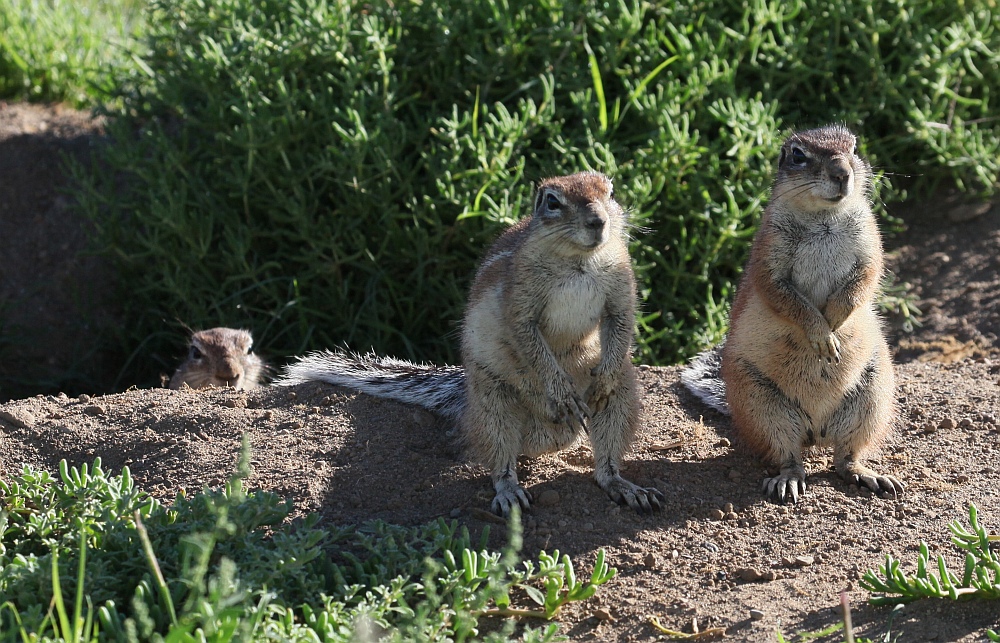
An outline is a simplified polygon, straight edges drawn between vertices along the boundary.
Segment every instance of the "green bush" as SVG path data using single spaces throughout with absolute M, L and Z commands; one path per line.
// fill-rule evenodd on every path
M 123 109 L 112 114 L 106 160 L 113 172 L 83 176 L 82 203 L 97 223 L 105 251 L 118 260 L 126 290 L 129 341 L 141 356 L 177 354 L 179 321 L 198 327 L 224 324 L 251 327 L 266 355 L 281 356 L 342 344 L 420 360 L 455 361 L 464 297 L 478 257 L 500 229 L 528 213 L 532 183 L 545 176 L 596 168 L 614 177 L 619 199 L 631 212 L 641 304 L 637 358 L 646 363 L 674 363 L 722 337 L 728 304 L 767 193 L 776 146 L 789 129 L 842 121 L 860 133 L 863 150 L 880 170 L 913 177 L 925 188 L 946 179 L 971 192 L 990 193 L 1000 177 L 1000 124 L 990 110 L 991 91 L 1000 85 L 1000 43 L 992 1 L 926 3 L 921 0 L 837 1 L 826 0 L 666 3 L 620 0 L 611 3 L 522 0 L 351 3 L 314 0 L 162 0 L 153 4 L 143 82 L 128 76 L 120 84 Z M 141 360 L 150 369 L 125 381 L 143 379 L 172 364 Z M 883 200 L 903 193 L 882 187 Z
M 34 101 L 65 101 L 79 107 L 93 105 L 111 90 L 108 67 L 114 67 L 121 74 L 135 69 L 131 55 L 137 46 L 136 33 L 140 11 L 136 0 L 0 0 L 0 98 L 11 98 Z

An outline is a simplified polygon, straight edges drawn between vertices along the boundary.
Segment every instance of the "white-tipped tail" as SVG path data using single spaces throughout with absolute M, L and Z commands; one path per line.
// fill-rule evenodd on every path
M 320 381 L 356 389 L 371 395 L 417 405 L 447 417 L 459 417 L 465 405 L 465 376 L 463 367 L 426 365 L 371 354 L 365 355 L 345 352 L 320 351 L 309 354 L 286 366 L 281 376 L 274 385 L 289 386 L 309 381 Z
M 682 384 L 701 400 L 713 408 L 724 414 L 729 415 L 730 413 L 726 398 L 725 384 L 721 377 L 721 355 L 723 343 L 715 347 L 699 353 L 681 373 L 680 377 Z

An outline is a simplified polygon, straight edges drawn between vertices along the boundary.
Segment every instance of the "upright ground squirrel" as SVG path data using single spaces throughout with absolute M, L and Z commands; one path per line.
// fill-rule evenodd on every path
M 887 438 L 895 415 L 894 380 L 890 353 L 874 305 L 883 270 L 883 249 L 871 205 L 872 176 L 869 164 L 856 153 L 856 137 L 843 126 L 833 125 L 790 135 L 782 146 L 771 198 L 754 239 L 751 253 L 732 308 L 729 332 L 723 345 L 700 355 L 682 375 L 682 382 L 716 409 L 730 412 L 739 438 L 781 470 L 778 476 L 764 480 L 764 491 L 780 500 L 796 501 L 805 488 L 802 448 L 817 445 L 833 445 L 836 471 L 847 481 L 896 495 L 904 487 L 895 477 L 879 474 L 862 464 L 862 456 Z
M 600 173 L 587 172 L 544 180 L 537 189 L 532 216 L 511 227 L 493 244 L 481 263 L 472 286 L 462 328 L 462 367 L 424 366 L 393 359 L 329 352 L 313 353 L 288 366 L 280 385 L 316 380 L 352 387 L 374 395 L 417 404 L 458 420 L 463 437 L 478 458 L 491 469 L 495 494 L 492 511 L 506 516 L 514 505 L 528 508 L 531 498 L 518 482 L 515 463 L 519 454 L 533 456 L 570 447 L 587 431 L 593 449 L 596 481 L 614 500 L 642 512 L 658 509 L 663 495 L 656 489 L 640 487 L 620 477 L 622 459 L 635 435 L 640 415 L 640 396 L 631 360 L 636 297 L 634 277 L 627 248 L 626 215 L 612 196 L 612 182 Z
M 250 352 L 253 342 L 251 334 L 247 330 L 219 327 L 193 333 L 190 340 L 188 356 L 178 368 L 168 384 L 170 389 L 179 389 L 184 384 L 194 389 L 213 387 L 230 387 L 236 389 L 247 389 L 259 386 L 266 369 L 265 363 L 256 355 Z

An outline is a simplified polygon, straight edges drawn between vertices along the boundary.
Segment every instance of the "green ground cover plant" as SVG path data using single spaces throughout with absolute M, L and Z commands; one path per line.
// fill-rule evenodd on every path
M 917 571 L 912 575 L 908 575 L 901 569 L 901 561 L 887 553 L 885 564 L 880 566 L 878 571 L 868 570 L 861 581 L 862 587 L 876 594 L 869 601 L 875 605 L 895 605 L 925 598 L 949 598 L 953 600 L 978 598 L 1000 600 L 1000 555 L 994 543 L 1000 542 L 1000 535 L 992 535 L 979 523 L 977 507 L 973 504 L 969 505 L 969 529 L 955 521 L 949 525 L 953 544 L 964 552 L 964 566 L 961 577 L 949 570 L 942 555 L 937 556 L 936 562 L 932 562 L 926 543 L 921 542 L 918 552 Z
M 944 556 L 940 555 L 932 562 L 928 546 L 922 541 L 919 546 L 916 572 L 912 574 L 904 573 L 900 560 L 887 553 L 885 563 L 876 570 L 867 570 L 860 582 L 861 586 L 873 594 L 868 600 L 872 605 L 900 605 L 926 598 L 958 600 L 1000 600 L 1000 550 L 996 546 L 1000 541 L 1000 535 L 991 533 L 980 523 L 978 510 L 975 504 L 969 503 L 969 527 L 964 526 L 957 520 L 949 524 L 952 544 L 964 553 L 964 565 L 961 577 L 948 569 Z M 1000 635 L 988 629 L 985 633 L 990 641 L 1000 641 Z
M 467 530 L 442 520 L 415 528 L 375 522 L 356 527 L 318 526 L 318 514 L 289 523 L 291 506 L 270 493 L 245 491 L 242 481 L 248 473 L 249 449 L 245 447 L 237 475 L 223 488 L 206 490 L 166 507 L 135 487 L 126 467 L 120 476 L 107 475 L 99 460 L 78 469 L 62 463 L 59 478 L 29 467 L 0 486 L 0 641 L 355 641 L 366 632 L 397 641 L 489 640 L 550 641 L 558 634 L 557 624 L 549 623 L 566 603 L 588 599 L 615 574 L 600 553 L 590 577 L 577 577 L 569 557 L 539 552 L 536 561 L 518 562 L 519 520 L 511 522 L 511 543 L 502 553 L 486 549 L 487 531 L 474 547 Z M 479 631 L 488 620 L 489 633 Z
M 928 3 L 918 0 L 840 1 L 822 0 L 669 3 L 617 0 L 610 3 L 512 0 L 363 3 L 310 0 L 161 0 L 151 4 L 141 75 L 118 76 L 101 172 L 78 168 L 83 209 L 96 221 L 103 250 L 116 261 L 126 293 L 123 383 L 147 382 L 174 366 L 183 326 L 239 325 L 253 329 L 260 351 L 275 358 L 338 345 L 433 362 L 457 361 L 457 328 L 477 258 L 501 229 L 528 213 L 533 181 L 546 176 L 594 168 L 615 177 L 617 196 L 630 212 L 641 303 L 637 359 L 650 364 L 676 363 L 723 337 L 728 306 L 768 191 L 776 148 L 788 130 L 841 121 L 855 129 L 880 175 L 881 199 L 896 199 L 947 181 L 972 194 L 991 194 L 1000 177 L 1000 128 L 993 95 L 1000 82 L 1000 39 L 992 0 Z
M 141 26 L 141 3 L 131 0 L 0 0 L 0 98 L 50 102 L 66 102 L 77 107 L 91 107 L 107 97 L 112 90 L 113 77 L 110 70 L 123 76 L 135 72 Z

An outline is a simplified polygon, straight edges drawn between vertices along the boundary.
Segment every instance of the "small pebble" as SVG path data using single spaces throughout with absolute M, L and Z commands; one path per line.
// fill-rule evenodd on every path
M 722 520 L 725 514 L 722 510 L 718 509 L 713 509 L 710 513 L 710 517 L 715 520 Z
M 723 511 L 728 514 L 734 512 L 734 507 L 733 503 L 729 502 L 727 502 L 723 507 Z
M 0 420 L 20 429 L 26 429 L 32 427 L 36 422 L 34 415 L 26 411 L 21 411 L 17 412 L 2 410 L 0 413 Z
M 965 483 L 969 481 L 969 476 L 964 474 L 959 474 L 956 478 L 956 482 L 959 483 Z
M 655 554 L 650 551 L 644 558 L 643 562 L 646 567 L 651 569 L 655 569 L 658 565 L 658 560 Z
M 83 403 L 87 403 L 91 400 L 90 396 L 86 394 L 82 394 L 77 397 L 79 402 Z
M 751 620 L 757 621 L 763 619 L 765 615 L 764 612 L 758 609 L 751 609 L 749 612 Z
M 84 409 L 84 413 L 88 415 L 95 416 L 101 416 L 106 415 L 106 410 L 103 406 L 99 405 L 90 405 Z
M 614 621 L 616 620 L 608 611 L 602 608 L 594 609 L 593 616 L 603 622 Z
M 726 438 L 722 438 L 716 442 L 715 446 L 718 447 L 730 447 L 731 445 L 731 441 Z
M 814 562 L 814 557 L 808 556 L 802 555 L 804 556 L 797 556 L 793 559 L 794 561 L 794 565 L 800 567 L 806 567 L 812 565 Z
M 727 474 L 729 479 L 734 480 L 739 480 L 742 476 L 741 472 L 736 469 L 731 469 Z
M 752 582 L 761 579 L 762 575 L 760 571 L 753 568 L 740 568 L 736 573 L 741 579 L 747 582 Z
M 804 507 L 802 510 L 803 513 L 808 515 L 814 513 L 815 509 L 812 507 Z
M 449 516 L 452 518 L 457 518 L 461 515 L 462 511 L 460 508 L 455 508 L 450 511 Z
M 738 514 L 732 511 L 726 513 L 723 517 L 724 520 L 729 521 L 734 521 L 738 519 Z
M 960 420 L 959 425 L 960 428 L 970 428 L 973 426 L 973 422 L 971 418 L 965 417 Z
M 557 505 L 560 501 L 560 496 L 558 492 L 552 489 L 547 489 L 539 494 L 535 503 L 539 506 L 552 506 Z
M 955 428 L 957 426 L 957 422 L 951 417 L 947 417 L 942 419 L 938 426 L 939 429 L 948 430 Z
M 679 554 L 678 550 L 675 549 L 670 552 L 669 557 L 671 561 L 676 560 L 679 558 Z

